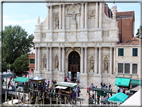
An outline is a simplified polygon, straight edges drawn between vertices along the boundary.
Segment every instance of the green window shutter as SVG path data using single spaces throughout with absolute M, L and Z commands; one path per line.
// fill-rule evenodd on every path
M 31 64 L 31 60 L 30 58 L 30 62 Z
M 138 49 L 137 48 L 133 48 L 133 56 L 138 56 Z
M 123 48 L 119 48 L 118 51 L 118 56 L 125 56 L 123 55 L 124 51 Z

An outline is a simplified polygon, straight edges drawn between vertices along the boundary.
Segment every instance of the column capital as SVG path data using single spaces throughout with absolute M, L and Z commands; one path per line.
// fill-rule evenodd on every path
M 88 3 L 85 3 L 86 6 Z
M 84 5 L 84 3 L 80 3 L 83 5 Z

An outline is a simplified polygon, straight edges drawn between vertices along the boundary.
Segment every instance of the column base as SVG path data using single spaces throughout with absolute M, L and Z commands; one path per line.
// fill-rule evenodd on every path
M 86 87 L 90 85 L 87 84 L 88 79 L 87 81 L 87 74 L 85 73 L 81 73 L 80 76 L 80 87 L 83 88 L 88 88 Z

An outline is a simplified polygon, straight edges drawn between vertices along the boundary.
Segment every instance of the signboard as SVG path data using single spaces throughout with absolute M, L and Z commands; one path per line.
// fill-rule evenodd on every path
M 41 83 L 43 81 L 38 81 L 38 83 Z

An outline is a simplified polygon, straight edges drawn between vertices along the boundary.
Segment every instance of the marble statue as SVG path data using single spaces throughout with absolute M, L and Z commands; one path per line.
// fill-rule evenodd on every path
M 94 64 L 93 57 L 90 58 L 90 62 L 91 70 L 95 69 L 94 68 Z
M 44 54 L 43 59 L 43 68 L 46 68 L 46 56 Z
M 40 24 L 40 16 L 38 16 L 38 24 Z
M 108 62 L 106 61 L 104 61 L 104 71 L 108 71 Z
M 76 21 L 75 20 L 76 15 L 75 11 L 72 13 L 72 20 Z
M 58 62 L 58 56 L 56 54 L 55 59 L 55 68 L 59 68 L 58 67 L 59 60 Z

